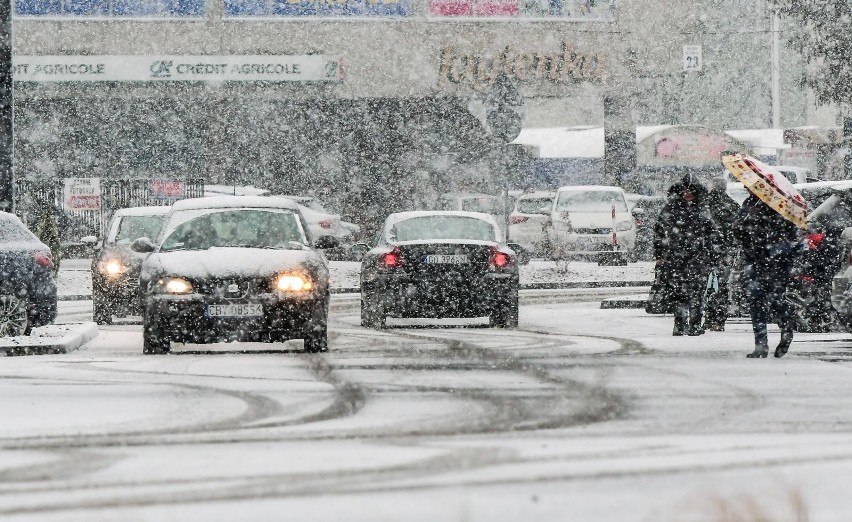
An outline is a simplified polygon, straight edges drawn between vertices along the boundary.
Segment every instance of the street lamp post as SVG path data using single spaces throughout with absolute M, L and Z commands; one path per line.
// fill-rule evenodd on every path
M 13 92 L 12 69 L 12 7 L 11 0 L 0 0 L 0 211 L 12 212 L 13 208 L 14 184 L 12 166 L 13 150 Z

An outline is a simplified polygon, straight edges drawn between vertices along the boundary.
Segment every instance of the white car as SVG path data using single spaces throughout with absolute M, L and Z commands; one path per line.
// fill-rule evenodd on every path
M 509 215 L 508 241 L 519 244 L 527 253 L 542 255 L 547 251 L 547 233 L 546 229 L 549 223 L 555 192 L 551 191 L 538 191 L 520 194 L 517 198 L 513 209 Z
M 357 224 L 345 221 L 341 219 L 340 215 L 331 213 L 324 208 L 320 202 L 313 197 L 307 196 L 284 195 L 278 196 L 293 200 L 301 207 L 300 209 L 307 222 L 312 236 L 316 238 L 325 235 L 336 237 L 342 243 L 351 243 L 356 235 L 360 232 L 360 228 Z
M 500 228 L 501 237 L 505 237 L 506 207 L 503 197 L 494 195 L 478 193 L 445 193 L 440 196 L 438 206 L 438 210 L 454 211 L 477 212 L 487 214 L 492 216 L 498 224 Z
M 558 189 L 550 214 L 552 224 L 548 229 L 548 237 L 552 245 L 554 258 L 562 258 L 578 256 L 594 257 L 601 261 L 612 258 L 620 262 L 635 248 L 636 236 L 636 226 L 628 205 L 624 191 L 621 187 L 590 185 L 588 186 L 565 186 Z M 606 254 L 615 251 L 618 255 Z

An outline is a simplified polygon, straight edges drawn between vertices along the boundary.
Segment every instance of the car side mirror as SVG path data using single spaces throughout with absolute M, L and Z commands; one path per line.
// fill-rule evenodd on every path
M 321 236 L 314 241 L 314 247 L 318 249 L 329 249 L 338 247 L 340 244 L 339 240 L 333 236 L 325 235 Z
M 356 261 L 361 261 L 370 249 L 369 246 L 363 243 L 359 243 L 352 245 L 351 250 L 352 259 Z
M 156 245 L 149 239 L 144 237 L 136 240 L 132 242 L 131 246 L 131 250 L 135 252 L 142 253 L 150 253 L 156 251 Z

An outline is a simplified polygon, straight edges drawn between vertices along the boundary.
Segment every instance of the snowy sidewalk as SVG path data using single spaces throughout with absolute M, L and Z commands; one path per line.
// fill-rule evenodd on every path
M 555 262 L 535 259 L 528 264 L 520 267 L 520 288 L 530 289 L 641 286 L 650 286 L 653 279 L 654 271 L 652 262 L 631 263 L 627 266 L 599 266 L 595 263 L 575 261 L 559 270 Z M 86 300 L 91 298 L 92 289 L 91 274 L 91 259 L 65 259 L 61 262 L 57 283 L 60 300 Z M 357 292 L 359 285 L 360 262 L 332 261 L 329 264 L 331 276 L 331 287 L 333 292 Z

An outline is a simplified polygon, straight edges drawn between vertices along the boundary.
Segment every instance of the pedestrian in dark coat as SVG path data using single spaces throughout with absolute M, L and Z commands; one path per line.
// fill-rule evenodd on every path
M 670 188 L 668 200 L 661 211 L 654 228 L 654 250 L 657 268 L 660 272 L 664 307 L 674 312 L 674 322 L 673 335 L 702 335 L 702 303 L 709 269 L 718 235 L 706 205 L 706 189 L 699 183 L 685 179 Z
M 756 349 L 746 357 L 760 358 L 768 356 L 767 321 L 771 312 L 776 319 L 781 330 L 781 338 L 774 353 L 775 357 L 781 357 L 786 354 L 793 339 L 794 327 L 793 310 L 786 297 L 786 293 L 795 259 L 802 246 L 797 227 L 783 217 L 753 194 L 744 201 L 733 231 L 740 244 L 743 262 L 743 289 L 749 302 Z
M 707 198 L 707 206 L 719 233 L 720 242 L 717 246 L 716 252 L 706 294 L 704 327 L 708 330 L 715 331 L 724 331 L 728 315 L 729 299 L 729 291 L 728 282 L 739 245 L 734 233 L 733 229 L 740 207 L 727 193 L 727 181 L 723 176 L 711 180 L 710 188 Z

